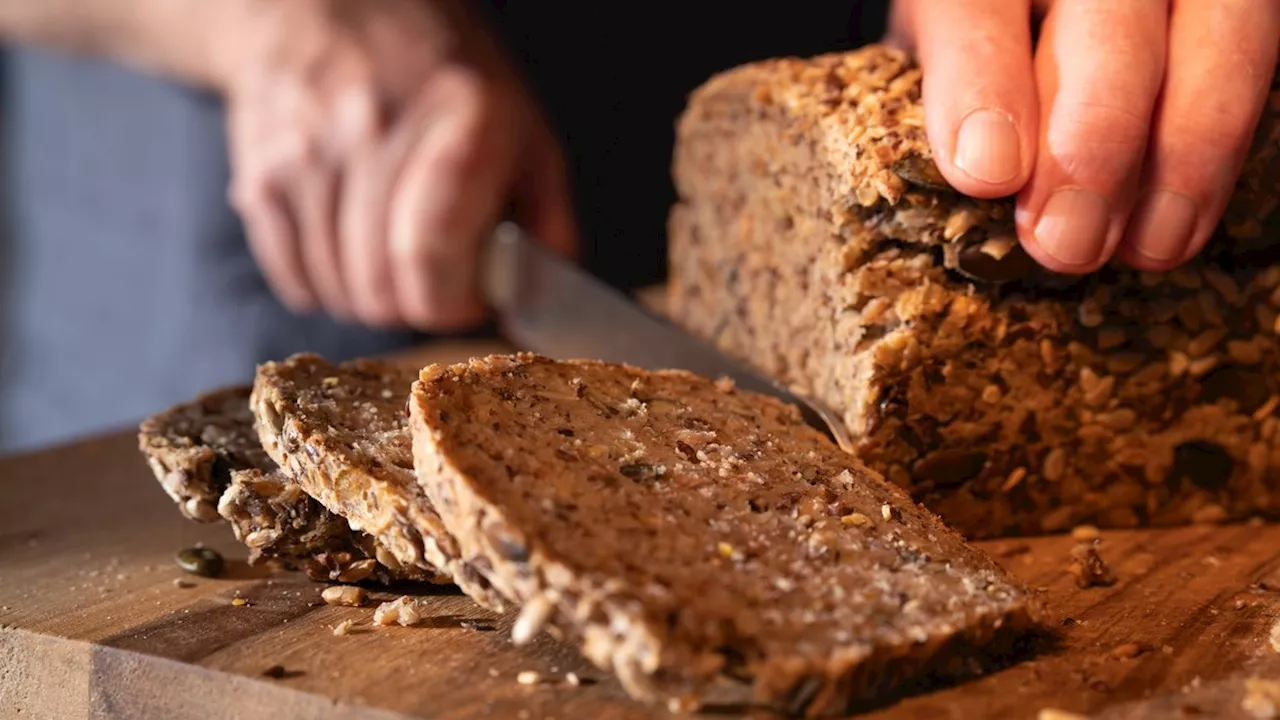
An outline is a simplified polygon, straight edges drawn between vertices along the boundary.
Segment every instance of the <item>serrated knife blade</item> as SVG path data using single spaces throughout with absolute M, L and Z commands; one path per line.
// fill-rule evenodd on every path
M 785 402 L 798 406 L 807 423 L 828 435 L 845 450 L 852 451 L 851 440 L 836 414 L 815 401 L 798 395 L 646 309 L 621 292 L 540 245 L 512 222 L 500 223 L 485 247 L 482 261 L 482 287 L 487 301 L 495 310 L 505 334 L 518 348 L 558 359 L 594 359 L 627 364 L 649 370 L 682 369 L 710 378 L 728 377 L 744 390 L 771 395 Z

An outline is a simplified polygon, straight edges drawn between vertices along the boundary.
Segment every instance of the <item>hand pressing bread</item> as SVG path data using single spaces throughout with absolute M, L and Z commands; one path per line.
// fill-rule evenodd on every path
M 1095 270 L 1116 257 L 1139 270 L 1169 270 L 1194 257 L 1207 243 L 1226 206 L 1264 105 L 1280 45 L 1280 3 L 1248 0 L 1135 0 L 1127 3 L 1108 0 L 898 0 L 893 4 L 889 40 L 916 53 L 924 72 L 923 99 L 929 139 L 943 176 L 963 193 L 988 198 L 1017 194 L 1017 230 L 1027 252 L 1052 271 L 1081 274 Z M 1033 46 L 1033 19 L 1039 20 L 1039 41 Z

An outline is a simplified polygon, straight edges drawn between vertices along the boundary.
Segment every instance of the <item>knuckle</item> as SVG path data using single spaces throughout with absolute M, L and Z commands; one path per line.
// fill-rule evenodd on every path
M 379 107 L 374 91 L 367 85 L 358 84 L 346 88 L 335 97 L 333 105 L 333 115 L 339 136 L 351 143 L 364 143 L 377 138 L 379 126 Z
M 1150 123 L 1150 116 L 1129 105 L 1096 99 L 1073 102 L 1068 111 L 1063 114 L 1063 122 L 1055 123 L 1051 130 L 1051 145 L 1056 141 L 1064 143 L 1100 143 L 1115 147 L 1140 147 L 1146 140 Z
M 471 176 L 489 162 L 489 154 L 481 122 L 473 117 L 461 118 L 446 141 L 438 143 L 434 152 L 427 161 L 434 172 L 452 178 Z
M 357 306 L 355 314 L 361 323 L 367 326 L 377 328 L 391 328 L 399 325 L 399 316 L 394 305 L 379 298 L 367 298 Z
M 241 172 L 234 176 L 228 188 L 228 201 L 233 208 L 242 213 L 259 213 L 270 204 L 273 196 L 273 185 L 265 174 L 258 172 Z
M 449 323 L 450 319 L 435 303 L 423 302 L 414 305 L 406 314 L 406 322 L 414 327 L 434 330 Z
M 456 244 L 430 239 L 419 239 L 418 241 L 393 243 L 390 250 L 392 262 L 402 269 L 431 269 L 446 268 L 458 262 L 463 255 Z
M 1075 104 L 1068 113 L 1063 113 L 1052 120 L 1047 135 L 1048 150 L 1066 175 L 1078 181 L 1110 191 L 1129 178 L 1139 169 L 1150 134 L 1150 119 L 1133 108 L 1108 102 L 1089 101 Z
M 1159 128 L 1160 148 L 1198 154 L 1205 153 L 1216 156 L 1228 155 L 1234 158 L 1246 152 L 1253 140 L 1253 130 L 1248 113 L 1224 104 L 1211 103 L 1174 114 Z
M 466 65 L 453 64 L 439 69 L 433 81 L 437 86 L 441 94 L 461 102 L 483 103 L 487 96 L 490 83 L 484 74 L 476 69 Z

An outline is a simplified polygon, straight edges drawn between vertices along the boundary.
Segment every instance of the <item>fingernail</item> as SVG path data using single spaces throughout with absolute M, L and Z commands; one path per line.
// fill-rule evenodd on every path
M 1048 200 L 1035 227 L 1035 239 L 1043 251 L 1065 265 L 1087 265 L 1095 263 L 1100 257 L 1106 242 L 1109 220 L 1107 202 L 1098 194 L 1078 188 L 1064 188 L 1056 191 Z
M 1134 250 L 1155 261 L 1166 262 L 1183 258 L 1195 227 L 1197 211 L 1194 202 L 1187 196 L 1171 190 L 1159 189 L 1147 195 L 1135 211 L 1130 227 L 1130 241 Z
M 1005 183 L 1017 177 L 1021 169 L 1019 136 L 1010 116 L 997 110 L 981 109 L 970 113 L 963 121 L 957 134 L 957 143 L 954 162 L 957 167 L 973 178 L 993 184 Z

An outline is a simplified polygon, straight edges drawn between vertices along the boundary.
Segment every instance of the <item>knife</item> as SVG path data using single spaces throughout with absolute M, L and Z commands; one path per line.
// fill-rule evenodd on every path
M 648 370 L 683 369 L 708 378 L 728 377 L 742 390 L 770 395 L 798 407 L 805 421 L 851 453 L 853 448 L 850 437 L 836 414 L 815 400 L 802 397 L 647 310 L 622 293 L 539 244 L 517 225 L 509 221 L 499 224 L 483 249 L 481 284 L 484 295 L 497 314 L 504 332 L 517 347 L 556 359 L 593 359 L 635 366 Z

